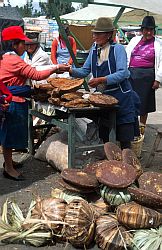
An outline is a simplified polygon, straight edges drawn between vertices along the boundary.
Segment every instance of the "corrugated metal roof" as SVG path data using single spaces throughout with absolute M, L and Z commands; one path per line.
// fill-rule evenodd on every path
M 22 18 L 16 7 L 6 6 L 2 7 L 0 7 L 0 18 L 7 19 L 21 20 Z
M 16 7 L 6 6 L 2 7 L 0 7 L 0 27 L 1 31 L 2 29 L 10 26 L 14 26 L 18 25 L 20 26 L 24 26 L 24 22 L 21 16 Z

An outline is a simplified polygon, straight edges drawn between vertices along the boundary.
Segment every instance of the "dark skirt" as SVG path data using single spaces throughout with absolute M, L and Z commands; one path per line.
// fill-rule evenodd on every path
M 116 127 L 116 137 L 117 137 L 116 139 L 121 142 L 126 142 L 133 141 L 135 134 L 134 127 L 134 123 L 124 123 L 126 124 L 121 124 Z M 99 124 L 99 136 L 103 141 L 105 143 L 109 141 L 109 129 L 103 125 L 101 124 Z
M 129 70 L 131 74 L 130 78 L 130 82 L 134 91 L 139 95 L 141 103 L 140 108 L 140 115 L 144 115 L 151 112 L 155 112 L 156 110 L 155 94 L 155 90 L 153 89 L 152 88 L 155 78 L 155 72 L 153 68 L 129 68 Z
M 18 149 L 27 148 L 28 144 L 28 103 L 27 101 L 23 103 L 21 103 L 11 102 L 8 110 L 6 113 L 6 117 L 0 129 L 0 143 L 3 147 L 8 148 Z

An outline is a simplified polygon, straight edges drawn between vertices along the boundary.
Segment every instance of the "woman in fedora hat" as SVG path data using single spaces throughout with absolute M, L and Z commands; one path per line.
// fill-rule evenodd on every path
M 162 41 L 155 36 L 155 27 L 156 29 L 155 21 L 153 16 L 145 16 L 142 22 L 141 28 L 142 34 L 141 36 L 137 36 L 132 38 L 126 49 L 128 60 L 128 65 L 131 75 L 130 80 L 132 87 L 136 92 L 139 96 L 141 101 L 140 112 L 140 121 L 141 133 L 144 133 L 145 128 L 148 115 L 148 113 L 156 111 L 155 94 L 155 90 L 159 88 L 159 84 L 162 83 Z
M 12 158 L 12 149 L 18 149 L 27 148 L 28 144 L 28 102 L 25 97 L 30 97 L 31 93 L 31 88 L 28 86 L 24 86 L 27 79 L 28 78 L 37 80 L 41 80 L 49 77 L 52 73 L 64 70 L 68 70 L 70 66 L 63 65 L 59 65 L 55 66 L 51 69 L 42 71 L 38 71 L 34 68 L 33 68 L 22 60 L 21 56 L 22 56 L 25 50 L 25 41 L 31 42 L 31 40 L 24 35 L 23 30 L 20 26 L 11 26 L 2 30 L 2 43 L 3 55 L 0 61 L 0 80 L 9 88 L 13 95 L 5 120 L 0 128 L 0 143 L 2 147 L 3 151 L 4 161 L 5 161 L 3 165 L 4 169 L 3 173 L 4 177 L 10 179 L 18 181 L 24 180 L 24 177 L 16 169 L 19 165 L 15 164 Z
M 82 68 L 70 68 L 69 73 L 74 77 L 85 77 L 92 73 L 93 77 L 89 82 L 89 86 L 96 89 L 104 94 L 111 95 L 115 97 L 119 100 L 119 110 L 117 113 L 117 138 L 120 142 L 122 148 L 131 148 L 131 142 L 134 138 L 135 109 L 135 105 L 133 93 L 131 86 L 128 80 L 129 74 L 127 67 L 127 62 L 126 53 L 123 45 L 114 43 L 113 38 L 114 27 L 111 19 L 107 17 L 100 17 L 97 21 L 95 26 L 93 30 L 92 29 L 94 43 L 92 46 L 88 57 Z M 99 125 L 100 131 L 100 136 L 104 141 L 104 142 L 108 141 L 108 132 L 106 127 Z

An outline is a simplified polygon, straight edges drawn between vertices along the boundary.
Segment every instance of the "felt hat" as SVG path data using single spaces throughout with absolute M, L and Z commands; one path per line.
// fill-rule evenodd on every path
M 98 18 L 98 19 L 94 28 L 92 31 L 93 32 L 110 32 L 114 30 L 114 28 L 113 23 L 111 19 L 107 17 L 102 17 Z
M 26 32 L 26 36 L 30 39 L 30 41 L 26 41 L 25 44 L 39 44 L 40 42 L 40 35 L 39 37 L 40 33 L 38 32 Z
M 153 16 L 145 16 L 143 19 L 141 26 L 141 28 L 148 28 L 153 29 L 157 27 L 155 24 L 155 20 Z
M 18 26 L 9 26 L 11 27 L 4 28 L 2 31 L 2 41 L 16 40 L 17 39 L 25 41 L 31 41 L 24 33 L 22 27 Z

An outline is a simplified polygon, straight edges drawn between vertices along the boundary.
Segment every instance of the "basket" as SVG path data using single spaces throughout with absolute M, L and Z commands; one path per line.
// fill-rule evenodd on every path
M 132 141 L 131 143 L 131 147 L 134 152 L 138 158 L 140 158 L 142 149 L 142 147 L 144 139 L 144 135 L 140 135 L 137 140 Z

